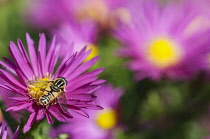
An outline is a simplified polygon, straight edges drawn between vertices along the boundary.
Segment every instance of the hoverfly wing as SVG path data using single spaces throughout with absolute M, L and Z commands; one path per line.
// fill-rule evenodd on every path
M 67 113 L 68 111 L 68 104 L 67 103 L 65 94 L 63 93 L 59 98 L 58 96 L 58 101 L 60 106 L 63 111 L 63 112 Z

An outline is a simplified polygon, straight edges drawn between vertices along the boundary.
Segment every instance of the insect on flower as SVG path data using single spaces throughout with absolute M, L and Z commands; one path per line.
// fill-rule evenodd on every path
M 61 53 L 60 44 L 56 42 L 56 38 L 54 37 L 48 50 L 45 34 L 40 34 L 38 49 L 36 49 L 33 41 L 28 34 L 26 35 L 28 48 L 25 48 L 19 39 L 17 45 L 13 42 L 11 42 L 9 49 L 12 56 L 12 60 L 5 58 L 5 62 L 0 60 L 1 67 L 0 72 L 0 77 L 6 82 L 0 84 L 1 87 L 12 92 L 11 97 L 7 98 L 12 101 L 6 111 L 15 111 L 26 110 L 31 113 L 24 127 L 24 133 L 28 132 L 36 120 L 37 122 L 46 117 L 50 125 L 54 122 L 51 116 L 55 117 L 58 121 L 63 122 L 73 117 L 70 112 L 70 110 L 85 116 L 89 116 L 85 109 L 93 109 L 98 110 L 103 109 L 95 103 L 96 96 L 92 93 L 99 88 L 101 84 L 106 81 L 102 79 L 98 79 L 98 75 L 103 71 L 103 68 L 99 68 L 91 71 L 86 71 L 96 63 L 99 57 L 95 57 L 90 60 L 83 62 L 91 52 L 91 50 L 86 51 L 86 47 L 77 52 L 73 53 L 73 45 L 66 53 L 66 55 L 58 60 L 60 53 Z
M 67 80 L 63 77 L 59 77 L 52 81 L 36 81 L 40 83 L 42 82 L 42 84 L 39 90 L 38 90 L 33 98 L 33 99 L 37 100 L 37 104 L 40 105 L 47 107 L 44 109 L 46 109 L 51 105 L 57 104 L 58 103 L 61 107 L 64 112 L 67 112 L 67 105 L 65 92 L 66 92 L 65 88 L 67 84 Z M 38 93 L 39 91 L 44 92 L 39 96 L 38 97 Z

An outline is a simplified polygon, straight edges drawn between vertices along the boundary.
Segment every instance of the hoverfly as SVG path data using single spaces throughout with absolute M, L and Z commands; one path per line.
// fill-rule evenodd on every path
M 66 92 L 65 88 L 67 84 L 67 80 L 63 77 L 59 77 L 54 80 L 52 81 L 46 81 L 50 83 L 47 84 L 47 86 L 45 90 L 43 90 L 43 94 L 39 97 L 38 102 L 40 105 L 45 106 L 46 106 L 46 110 L 49 105 L 57 104 L 58 101 L 58 103 L 64 112 L 67 112 L 67 103 L 66 101 L 65 90 Z

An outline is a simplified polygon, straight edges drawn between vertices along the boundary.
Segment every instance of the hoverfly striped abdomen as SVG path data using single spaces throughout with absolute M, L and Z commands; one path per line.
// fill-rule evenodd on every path
M 67 84 L 67 80 L 63 77 L 59 77 L 54 80 L 50 82 L 49 83 L 42 95 L 40 96 L 39 100 L 39 104 L 46 106 L 51 104 L 52 103 L 56 102 L 54 101 L 56 100 L 61 96 L 59 95 L 63 95 L 64 91 L 65 93 L 65 88 Z M 66 95 L 62 96 L 63 97 L 66 97 L 64 96 Z

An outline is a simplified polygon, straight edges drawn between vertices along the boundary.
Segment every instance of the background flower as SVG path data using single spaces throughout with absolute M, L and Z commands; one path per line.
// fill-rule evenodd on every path
M 118 88 L 116 89 L 112 89 L 114 88 L 110 85 L 105 85 L 96 91 L 97 92 L 94 94 L 98 96 L 97 101 L 98 104 L 103 105 L 104 110 L 97 111 L 93 111 L 89 110 L 88 113 L 90 113 L 90 118 L 78 117 L 74 118 L 74 120 L 69 120 L 69 122 L 56 128 L 51 131 L 49 135 L 53 136 L 57 136 L 60 134 L 69 134 L 72 138 L 77 139 L 81 138 L 94 139 L 107 139 L 114 138 L 114 131 L 118 123 L 119 117 L 119 110 L 118 108 L 119 104 L 119 100 L 122 94 L 122 90 Z
M 164 6 L 160 6 L 158 3 L 149 1 L 150 2 L 136 2 L 131 11 L 131 14 L 133 22 L 128 25 L 121 24 L 117 30 L 115 31 L 115 35 L 118 40 L 122 42 L 124 46 L 121 50 L 121 56 L 127 57 L 131 58 L 128 67 L 136 73 L 135 78 L 139 80 L 145 78 L 150 78 L 156 80 L 165 77 L 172 79 L 180 79 L 192 77 L 194 75 L 207 67 L 206 59 L 209 52 L 209 38 L 204 36 L 209 36 L 209 30 L 198 30 L 192 33 L 189 33 L 189 27 L 192 21 L 198 16 L 198 12 L 194 11 L 191 5 L 180 4 L 176 5 L 172 2 Z M 139 14 L 137 17 L 136 15 L 138 9 Z
M 66 53 L 65 52 L 72 48 L 72 44 L 74 45 L 74 49 L 73 52 L 75 52 L 79 51 L 85 46 L 87 46 L 87 49 L 92 49 L 91 53 L 86 60 L 89 60 L 98 55 L 99 55 L 99 49 L 97 45 L 96 47 L 97 31 L 96 26 L 93 22 L 89 21 L 81 23 L 72 20 L 71 22 L 67 22 L 59 27 L 59 28 L 54 30 L 51 34 L 56 34 L 58 41 L 62 46 L 61 56 L 65 56 Z M 64 53 L 62 53 L 63 51 Z
M 14 134 L 11 133 L 11 129 L 4 123 L 1 123 L 0 126 L 0 136 L 2 139 L 6 139 L 10 138 L 13 139 L 17 139 L 18 137 L 20 126 L 18 126 Z
M 110 0 L 75 0 L 67 1 L 63 0 L 59 1 L 54 0 L 52 1 L 47 0 L 43 1 L 37 0 L 39 1 L 33 1 L 28 4 L 29 7 L 28 10 L 30 14 L 28 15 L 29 21 L 33 24 L 40 27 L 47 28 L 58 25 L 70 19 L 76 19 L 83 22 L 83 21 L 92 20 L 98 23 L 102 26 L 109 26 L 113 23 L 115 19 L 114 18 L 122 17 L 122 12 L 124 8 L 123 7 L 127 1 L 128 0 L 118 0 L 114 1 Z

